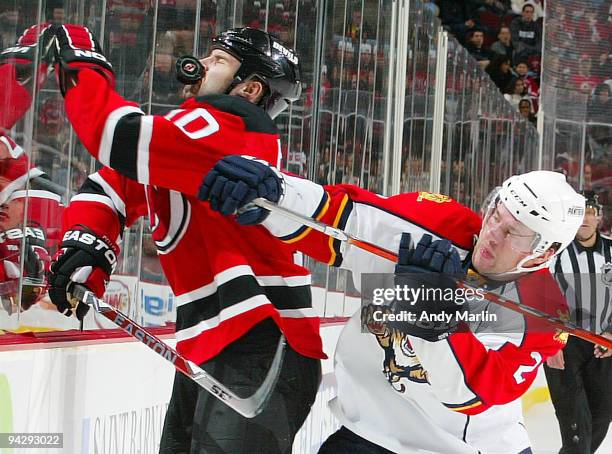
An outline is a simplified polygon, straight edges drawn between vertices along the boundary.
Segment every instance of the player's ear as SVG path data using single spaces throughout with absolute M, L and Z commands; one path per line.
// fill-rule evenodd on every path
M 549 260 L 555 254 L 556 250 L 556 248 L 551 247 L 539 256 L 535 258 L 530 260 L 523 265 L 526 268 L 534 267 L 539 265 Z
M 260 81 L 256 79 L 252 79 L 240 84 L 233 90 L 232 94 L 245 98 L 251 102 L 256 103 L 261 99 L 264 94 L 265 90 L 264 84 Z

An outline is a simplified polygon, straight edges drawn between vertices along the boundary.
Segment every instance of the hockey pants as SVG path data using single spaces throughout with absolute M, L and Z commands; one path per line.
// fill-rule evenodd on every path
M 255 418 L 249 419 L 240 415 L 186 377 L 178 372 L 175 377 L 174 386 L 163 429 L 160 450 L 160 454 L 290 454 L 294 437 L 306 418 L 315 399 L 321 376 L 320 361 L 300 355 L 287 345 L 278 382 L 265 409 Z M 216 357 L 201 366 L 210 374 L 238 395 L 245 397 L 254 393 L 263 381 L 268 371 L 281 334 L 272 319 L 267 319 L 257 325 L 241 338 L 230 345 Z
M 590 454 L 595 452 L 606 436 L 612 417 L 612 358 L 598 359 L 593 356 L 593 344 L 583 340 L 570 336 L 564 351 L 565 370 L 554 369 L 544 366 L 549 389 L 561 432 L 562 444 L 560 454 Z
M 339 430 L 332 434 L 323 444 L 317 454 L 395 454 L 395 453 L 363 438 L 343 426 Z M 532 454 L 531 448 L 528 448 L 517 454 Z

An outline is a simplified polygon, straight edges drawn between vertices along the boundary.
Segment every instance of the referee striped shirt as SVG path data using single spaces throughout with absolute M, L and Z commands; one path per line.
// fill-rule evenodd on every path
M 611 299 L 612 287 L 612 239 L 597 234 L 595 246 L 587 248 L 581 245 L 576 239 L 556 258 L 551 267 L 568 303 L 572 321 L 584 329 L 597 333 L 605 331 L 612 331 L 612 303 Z

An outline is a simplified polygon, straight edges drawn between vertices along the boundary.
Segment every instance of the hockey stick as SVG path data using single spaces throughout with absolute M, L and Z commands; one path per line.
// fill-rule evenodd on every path
M 257 206 L 279 214 L 338 240 L 343 241 L 393 262 L 397 262 L 397 254 L 381 247 L 358 238 L 342 230 L 279 206 L 265 199 L 257 198 L 252 202 Z M 612 340 L 606 338 L 579 327 L 573 323 L 550 315 L 544 312 L 518 302 L 513 301 L 488 291 L 479 288 L 479 293 L 483 295 L 486 300 L 521 314 L 533 316 L 546 320 L 551 327 L 557 328 L 579 338 L 608 349 L 612 348 Z M 455 279 L 458 287 L 475 291 L 478 289 L 463 281 Z
M 95 311 L 114 323 L 130 335 L 141 342 L 168 361 L 179 371 L 194 381 L 200 386 L 212 394 L 231 408 L 246 418 L 253 418 L 263 410 L 275 386 L 279 376 L 284 354 L 286 341 L 282 333 L 270 369 L 258 390 L 251 396 L 244 398 L 239 397 L 197 365 L 184 357 L 173 348 L 157 337 L 153 335 L 119 311 L 114 308 L 101 299 L 97 298 L 95 294 L 82 285 L 75 285 L 72 291 L 75 306 L 80 303 L 84 303 L 95 309 Z

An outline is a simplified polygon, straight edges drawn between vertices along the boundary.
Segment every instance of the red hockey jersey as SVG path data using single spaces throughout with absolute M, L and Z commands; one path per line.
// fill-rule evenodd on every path
M 279 138 L 273 122 L 260 108 L 238 97 L 222 95 L 190 100 L 165 116 L 148 116 L 114 92 L 105 79 L 93 71 L 84 70 L 79 73 L 78 85 L 70 89 L 66 97 L 66 110 L 77 134 L 89 151 L 104 164 L 111 167 L 90 176 L 65 212 L 64 225 L 85 224 L 97 232 L 118 240 L 124 227 L 142 216 L 148 216 L 162 266 L 175 295 L 177 304 L 177 349 L 194 362 L 201 363 L 211 358 L 261 320 L 272 317 L 284 333 L 291 346 L 303 355 L 316 358 L 325 358 L 319 333 L 319 320 L 311 306 L 309 271 L 293 263 L 293 247 L 282 247 L 261 227 L 243 227 L 213 211 L 196 197 L 202 178 L 217 160 L 228 154 L 250 154 L 277 165 L 279 158 Z
M 44 172 L 30 164 L 29 160 L 22 147 L 15 143 L 11 137 L 5 134 L 0 129 L 0 204 L 4 203 L 11 195 L 14 191 L 24 188 L 29 179 L 43 175 Z

